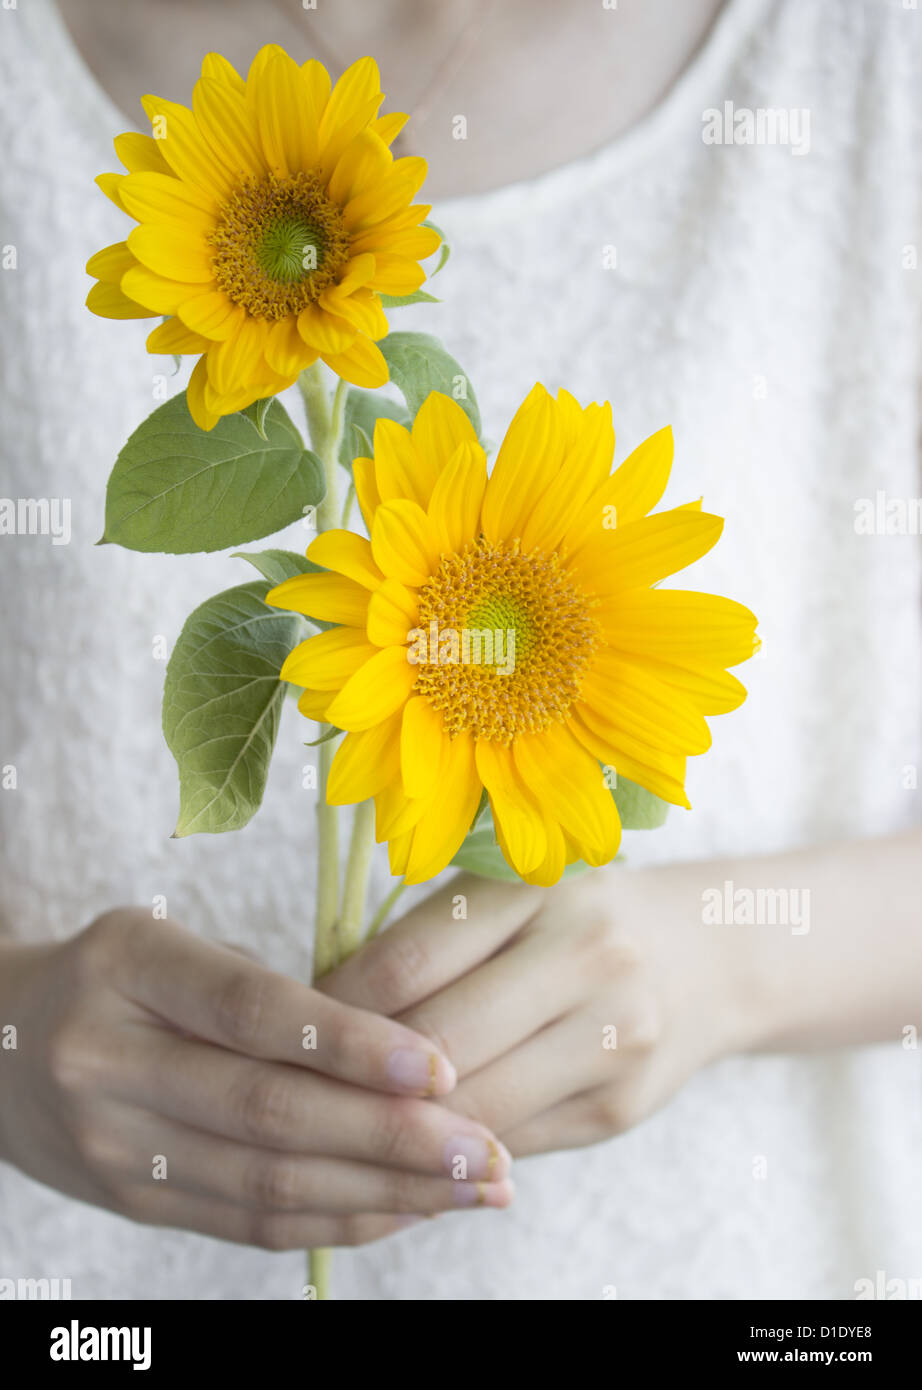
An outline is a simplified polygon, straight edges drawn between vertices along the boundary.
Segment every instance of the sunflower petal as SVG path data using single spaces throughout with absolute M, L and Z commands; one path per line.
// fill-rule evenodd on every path
M 379 649 L 349 678 L 330 705 L 328 712 L 329 722 L 350 731 L 366 729 L 380 722 L 396 711 L 407 699 L 417 676 L 416 669 L 408 662 L 406 649 L 399 647 Z

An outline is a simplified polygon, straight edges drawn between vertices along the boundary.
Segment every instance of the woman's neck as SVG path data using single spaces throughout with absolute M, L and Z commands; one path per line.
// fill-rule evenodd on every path
M 645 115 L 674 83 L 710 29 L 723 0 L 618 0 L 614 9 L 597 0 L 576 7 L 553 0 L 459 0 L 451 6 L 426 0 L 318 0 L 312 9 L 295 0 L 132 0 L 67 0 L 60 9 L 87 64 L 129 121 L 143 128 L 138 99 L 147 91 L 188 103 L 204 52 L 218 49 L 245 72 L 255 50 L 264 42 L 278 42 L 300 60 L 316 56 L 337 72 L 367 52 L 379 61 L 388 108 L 412 112 L 402 151 L 423 154 L 431 165 L 426 191 L 431 197 L 476 193 L 542 173 L 604 146 Z

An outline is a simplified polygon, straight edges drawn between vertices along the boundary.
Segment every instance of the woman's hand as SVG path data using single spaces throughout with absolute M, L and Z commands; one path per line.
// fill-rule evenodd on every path
M 419 1214 L 478 1205 L 505 1206 L 511 1199 L 507 1155 L 484 1126 L 426 1101 L 427 1096 L 445 1096 L 455 1084 L 455 1071 L 438 1049 L 408 1027 L 346 1005 L 137 909 L 108 912 L 70 942 L 35 947 L 0 945 L 0 1150 L 0 1155 L 40 1182 L 138 1221 L 186 1229 L 272 1249 L 352 1244 L 383 1237 Z
M 549 892 L 459 876 L 318 985 L 345 1003 L 390 1014 L 427 1037 L 455 1064 L 461 1083 L 439 1103 L 491 1126 L 517 1155 L 592 1143 L 626 1130 L 664 1103 L 693 1072 L 725 1054 L 747 1050 L 795 1050 L 890 1041 L 914 1048 L 922 996 L 922 829 L 873 840 L 819 846 L 784 854 L 633 870 L 622 866 L 566 880 Z M 768 903 L 763 917 L 736 910 L 738 894 Z
M 702 925 L 700 898 L 681 912 L 682 896 L 668 870 L 645 874 L 616 871 L 572 877 L 548 892 L 465 877 L 456 879 L 319 984 L 343 1002 L 391 1014 L 431 1039 L 453 1062 L 462 1081 L 440 1103 L 495 1128 L 515 1156 L 593 1143 L 621 1132 L 654 1111 L 700 1066 L 752 1043 L 748 949 L 740 929 Z

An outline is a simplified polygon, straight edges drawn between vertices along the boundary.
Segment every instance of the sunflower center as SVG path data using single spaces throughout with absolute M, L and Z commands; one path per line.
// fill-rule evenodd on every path
M 275 320 L 285 318 L 316 302 L 323 290 L 336 283 L 349 258 L 350 242 L 339 208 L 327 197 L 316 174 L 308 171 L 288 177 L 245 178 L 222 208 L 216 228 L 208 239 L 214 249 L 213 266 L 216 281 L 234 303 L 244 306 L 253 317 Z
M 481 538 L 458 553 L 442 557 L 438 571 L 419 591 L 419 625 L 428 638 L 427 659 L 420 664 L 414 693 L 426 697 L 442 714 L 445 730 L 451 737 L 466 730 L 476 737 L 508 744 L 518 733 L 537 732 L 565 719 L 580 690 L 579 682 L 598 641 L 599 627 L 592 611 L 594 604 L 561 568 L 557 553 L 521 552 L 519 541 L 495 546 Z

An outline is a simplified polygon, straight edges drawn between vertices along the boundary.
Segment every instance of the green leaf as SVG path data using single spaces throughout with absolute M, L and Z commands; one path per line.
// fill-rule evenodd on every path
M 377 393 L 350 387 L 346 397 L 343 421 L 343 434 L 339 452 L 339 463 L 350 469 L 353 458 L 360 455 L 367 443 L 367 456 L 371 456 L 371 441 L 377 419 L 383 417 L 395 420 L 407 426 L 410 422 L 408 413 L 401 403 L 387 398 Z
M 335 726 L 330 726 L 324 734 L 314 740 L 306 741 L 304 746 L 309 747 L 315 747 L 327 742 L 341 735 L 345 731 Z
M 509 882 L 521 882 L 520 876 L 509 866 L 496 842 L 494 827 L 489 807 L 484 808 L 483 799 L 472 828 L 450 863 L 480 877 Z M 564 876 L 573 876 L 584 871 L 587 867 L 581 860 L 564 868 Z
M 251 420 L 263 441 L 268 439 L 265 428 L 265 421 L 268 410 L 274 397 L 267 397 L 254 402 L 241 413 Z
M 435 337 L 421 333 L 393 332 L 377 344 L 388 363 L 391 378 L 403 394 L 412 417 L 416 415 L 423 402 L 432 391 L 439 391 L 456 400 L 466 412 L 479 439 L 481 431 L 480 414 L 473 388 L 466 374 Z
M 249 561 L 270 583 L 273 587 L 298 574 L 317 573 L 327 573 L 322 567 L 307 559 L 305 555 L 281 549 L 270 549 L 260 552 L 235 552 L 233 558 L 240 558 Z M 309 622 L 314 628 L 326 630 L 335 625 L 320 619 L 304 617 L 303 622 Z
M 265 438 L 261 438 L 253 419 L 243 412 L 222 417 L 210 432 L 201 431 L 191 418 L 184 394 L 162 404 L 132 435 L 120 453 L 108 483 L 104 540 L 145 552 L 184 553 L 221 550 L 277 532 L 302 516 L 306 505 L 319 505 L 325 491 L 322 465 L 315 455 L 304 449 L 300 435 L 281 404 L 274 399 L 263 414 Z
M 443 301 L 422 290 L 417 290 L 411 294 L 403 296 L 389 296 L 381 294 L 379 297 L 384 308 L 391 309 L 419 303 L 439 303 Z
M 669 807 L 667 803 L 644 788 L 622 777 L 617 777 L 612 793 L 616 803 L 623 828 L 629 830 L 645 830 L 658 828 L 666 821 Z
M 442 243 L 439 249 L 439 260 L 434 270 L 428 273 L 428 279 L 431 279 L 441 271 L 449 258 L 451 253 L 451 248 L 442 229 L 432 221 L 427 219 L 421 225 L 427 226 L 436 231 L 442 239 Z
M 309 560 L 305 555 L 281 549 L 269 549 L 258 552 L 235 552 L 232 558 L 239 558 L 249 561 L 274 587 L 297 574 L 314 573 L 325 573 L 322 567 Z
M 240 828 L 251 819 L 262 799 L 286 688 L 278 676 L 283 661 L 305 633 L 300 615 L 269 608 L 263 601 L 269 585 L 257 580 L 211 597 L 189 616 L 178 639 L 167 668 L 163 700 L 163 732 L 177 763 L 180 781 L 180 812 L 174 836 L 203 832 L 216 833 Z

